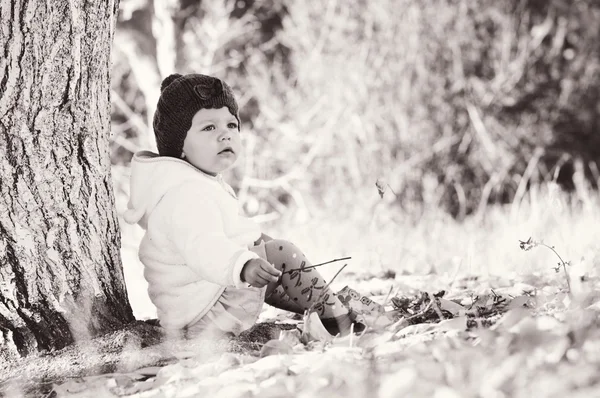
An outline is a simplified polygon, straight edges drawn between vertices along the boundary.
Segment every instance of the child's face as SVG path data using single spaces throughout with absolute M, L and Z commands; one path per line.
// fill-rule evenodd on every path
M 241 151 L 241 142 L 236 118 L 229 111 L 227 107 L 216 109 L 202 109 L 194 115 L 191 126 L 184 141 L 183 152 L 187 161 L 199 169 L 209 174 L 214 175 L 226 170 L 234 165 Z

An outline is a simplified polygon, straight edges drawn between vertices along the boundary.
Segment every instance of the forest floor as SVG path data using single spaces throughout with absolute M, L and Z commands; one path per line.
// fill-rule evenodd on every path
M 264 310 L 258 325 L 234 340 L 166 341 L 152 322 L 139 322 L 128 329 L 51 354 L 25 360 L 1 372 L 3 396 L 91 397 L 184 397 L 207 396 L 232 397 L 360 397 L 367 396 L 390 397 L 585 397 L 600 396 L 600 300 L 598 276 L 577 281 L 577 294 L 567 294 L 564 279 L 551 275 L 531 274 L 518 280 L 496 277 L 483 278 L 474 276 L 457 278 L 442 291 L 439 277 L 388 274 L 349 274 L 337 282 L 337 286 L 348 285 L 384 306 L 384 314 L 372 309 L 362 317 L 370 327 L 363 334 L 331 339 L 323 335 L 318 324 L 269 307 Z
M 0 365 L 0 396 L 88 397 L 291 397 L 467 397 L 490 398 L 519 397 L 600 397 L 600 244 L 597 240 L 600 222 L 599 206 L 570 208 L 565 200 L 551 196 L 515 209 L 490 208 L 482 219 L 457 223 L 443 216 L 425 214 L 417 224 L 378 210 L 379 220 L 357 211 L 358 217 L 341 221 L 318 214 L 314 222 L 281 223 L 279 228 L 265 230 L 270 235 L 291 240 L 316 262 L 352 255 L 349 266 L 332 282 L 333 291 L 340 292 L 347 286 L 374 301 L 347 301 L 369 326 L 363 334 L 331 339 L 311 317 L 304 319 L 266 306 L 256 327 L 234 339 L 179 341 L 166 340 L 154 321 L 155 311 L 149 302 L 136 252 L 141 230 L 122 224 L 122 254 L 129 298 L 138 321 L 125 329 L 90 341 L 83 339 L 63 350 Z M 338 262 L 319 268 L 326 279 L 330 281 L 342 265 Z M 519 241 L 533 235 L 555 246 L 526 242 L 520 247 Z

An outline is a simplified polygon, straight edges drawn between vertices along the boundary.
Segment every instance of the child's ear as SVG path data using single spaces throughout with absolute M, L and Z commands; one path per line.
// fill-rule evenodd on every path
M 185 159 L 185 154 L 186 153 L 182 152 L 181 157 L 181 159 Z

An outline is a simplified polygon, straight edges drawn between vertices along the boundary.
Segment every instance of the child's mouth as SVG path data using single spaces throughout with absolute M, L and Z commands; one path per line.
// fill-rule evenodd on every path
M 220 155 L 225 154 L 234 154 L 234 151 L 230 148 L 225 148 L 225 149 L 217 153 Z

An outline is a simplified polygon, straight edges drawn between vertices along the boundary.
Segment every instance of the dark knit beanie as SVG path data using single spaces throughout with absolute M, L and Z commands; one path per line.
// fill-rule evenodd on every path
M 226 83 L 217 78 L 199 74 L 190 74 L 186 75 L 172 74 L 164 79 L 161 85 L 161 94 L 159 98 L 153 121 L 153 126 L 159 155 L 164 156 L 181 157 L 184 142 L 187 133 L 191 126 L 193 117 L 199 110 L 204 109 L 227 107 L 230 113 L 237 118 L 239 131 L 240 125 L 238 110 L 238 106 L 231 89 Z

